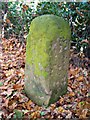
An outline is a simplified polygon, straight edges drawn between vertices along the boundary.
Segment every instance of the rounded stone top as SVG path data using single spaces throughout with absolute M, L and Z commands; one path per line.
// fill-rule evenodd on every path
M 66 21 L 62 18 L 58 16 L 49 14 L 45 14 L 47 15 L 42 15 L 37 17 L 31 22 L 30 33 L 31 34 L 37 37 L 41 36 L 46 37 L 52 40 L 53 39 L 57 38 L 57 36 L 59 37 L 63 37 L 65 39 L 69 39 L 70 41 L 71 36 L 71 32 L 68 22 Z

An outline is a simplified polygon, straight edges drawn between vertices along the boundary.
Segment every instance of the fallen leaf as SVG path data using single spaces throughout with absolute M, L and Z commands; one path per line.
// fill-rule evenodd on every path
M 16 108 L 17 104 L 17 102 L 13 102 L 12 105 L 9 105 L 9 109 L 12 110 L 14 110 Z
M 73 75 L 74 76 L 75 76 L 79 73 L 80 69 L 76 68 L 78 69 L 70 69 L 69 74 Z
M 26 104 L 28 110 L 31 110 L 31 106 L 33 103 L 30 99 Z
M 23 11 L 24 11 L 28 10 L 28 5 L 23 5 Z
M 72 116 L 72 112 L 70 112 L 66 117 L 66 119 L 71 119 Z
M 79 114 L 79 119 L 86 119 L 88 117 L 86 117 L 88 110 L 89 109 L 83 109 L 80 115 Z
M 58 112 L 61 113 L 65 111 L 63 107 L 59 106 L 61 107 L 58 107 Z
M 16 90 L 20 91 L 21 89 L 22 91 L 23 87 L 21 84 L 15 84 L 14 86 L 13 84 L 13 89 Z
M 31 112 L 31 117 L 32 119 L 36 119 L 36 118 L 40 117 L 40 113 L 37 111 L 32 113 Z
M 71 97 L 75 96 L 75 93 L 74 92 L 71 92 L 67 95 Z
M 7 70 L 6 69 L 5 74 L 7 77 L 13 74 L 14 72 L 14 70 L 12 68 L 11 70 Z
M 9 19 L 7 17 L 6 22 L 6 23 L 10 24 L 11 23 Z
M 59 100 L 59 102 L 61 105 L 64 101 L 64 98 L 62 96 Z
M 9 98 L 7 98 L 5 102 L 4 106 L 8 108 L 9 102 Z
M 1 86 L 0 89 L 4 90 L 8 88 L 8 86 Z
M 54 110 L 55 108 L 55 104 L 51 104 L 50 107 L 51 110 Z
M 76 79 L 80 82 L 83 82 L 84 78 L 83 76 L 80 76 Z

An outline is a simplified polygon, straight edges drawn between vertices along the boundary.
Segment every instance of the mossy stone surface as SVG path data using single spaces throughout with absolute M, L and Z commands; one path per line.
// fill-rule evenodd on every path
M 31 99 L 36 103 L 39 105 L 48 105 L 58 100 L 59 96 L 65 94 L 67 90 L 67 73 L 69 61 L 69 50 L 71 34 L 70 28 L 68 24 L 64 19 L 54 15 L 43 15 L 36 18 L 32 21 L 29 33 L 27 38 L 26 53 L 26 57 L 25 76 L 25 89 L 26 93 L 29 97 Z

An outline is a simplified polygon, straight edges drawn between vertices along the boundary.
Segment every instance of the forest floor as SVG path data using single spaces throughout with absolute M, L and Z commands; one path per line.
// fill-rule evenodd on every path
M 4 38 L 2 38 L 2 42 L 0 44 L 0 68 L 1 66 L 0 73 L 0 118 L 8 118 L 6 119 L 15 118 L 24 118 L 29 119 L 44 118 L 51 119 L 49 118 L 57 119 L 55 118 L 66 119 L 71 119 L 75 118 L 84 119 L 89 119 L 90 115 L 90 95 L 89 90 L 90 86 L 89 82 L 90 78 L 89 73 L 89 68 L 88 66 L 89 62 L 88 58 L 84 57 L 85 56 L 79 53 L 76 53 L 71 50 L 71 52 L 70 56 L 71 56 L 69 65 L 68 76 L 68 89 L 67 94 L 63 95 L 62 97 L 60 96 L 59 100 L 53 104 L 52 104 L 48 107 L 42 107 L 37 105 L 26 96 L 24 89 L 24 76 L 25 60 L 26 44 L 21 44 L 17 39 L 13 38 L 12 38 L 8 40 Z

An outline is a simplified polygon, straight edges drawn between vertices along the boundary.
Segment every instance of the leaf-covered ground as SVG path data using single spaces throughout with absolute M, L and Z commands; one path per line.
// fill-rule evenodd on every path
M 89 74 L 89 70 L 88 63 L 89 65 L 89 60 L 82 56 L 84 55 L 80 54 L 75 54 L 72 50 L 71 53 L 71 57 L 69 66 L 68 77 L 68 90 L 67 94 L 59 98 L 59 99 L 56 103 L 52 104 L 48 107 L 41 107 L 32 102 L 26 95 L 24 89 L 24 76 L 25 60 L 25 56 L 26 44 L 21 44 L 17 39 L 13 38 L 12 38 L 8 40 L 3 38 L 1 43 L 0 44 L 0 91 L 0 118 L 9 118 L 7 119 L 14 118 L 22 118 L 22 117 L 27 119 L 27 118 L 31 119 L 40 118 L 48 118 L 46 119 L 52 118 L 56 119 L 57 118 L 66 119 L 81 118 L 79 119 L 89 118 L 90 116 L 90 97 L 89 90 L 90 86 L 89 82 L 90 77 Z

